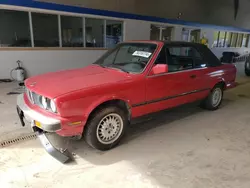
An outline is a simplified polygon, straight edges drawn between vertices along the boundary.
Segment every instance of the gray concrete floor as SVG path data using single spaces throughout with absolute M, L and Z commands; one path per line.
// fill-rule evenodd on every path
M 7 188 L 33 187 L 38 188 L 61 187 L 59 188 L 78 187 L 96 188 L 103 187 L 126 187 L 130 188 L 135 187 L 149 188 L 153 187 L 178 188 L 250 188 L 250 182 L 250 117 L 249 113 L 250 99 L 250 79 L 245 77 L 242 71 L 242 64 L 238 64 L 239 71 L 237 80 L 241 83 L 238 87 L 225 93 L 225 99 L 221 108 L 214 112 L 203 110 L 193 105 L 189 105 L 158 114 L 147 121 L 133 125 L 129 129 L 127 135 L 118 148 L 105 152 L 100 152 L 90 148 L 82 141 L 70 141 L 69 146 L 75 154 L 75 162 L 67 165 L 63 165 L 52 158 L 45 152 L 38 140 L 31 140 L 0 149 L 0 187 Z M 20 126 L 15 114 L 15 97 L 2 94 L 0 100 L 5 104 L 0 104 L 1 112 L 0 117 L 1 121 L 0 136 L 8 134 L 13 136 L 28 133 L 29 129 L 19 127 L 17 133 L 16 128 Z
M 7 93 L 12 92 L 23 92 L 23 88 L 20 88 L 17 83 L 0 83 L 0 142 L 6 140 L 19 136 L 25 135 L 31 132 L 31 129 L 28 127 L 21 127 L 16 111 L 16 96 L 18 95 L 7 95 Z

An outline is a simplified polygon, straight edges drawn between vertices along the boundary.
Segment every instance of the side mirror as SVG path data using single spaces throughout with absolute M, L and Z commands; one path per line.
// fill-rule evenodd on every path
M 165 73 L 169 72 L 168 71 L 168 65 L 166 64 L 158 64 L 154 65 L 154 66 L 151 71 L 150 75 L 155 75 Z

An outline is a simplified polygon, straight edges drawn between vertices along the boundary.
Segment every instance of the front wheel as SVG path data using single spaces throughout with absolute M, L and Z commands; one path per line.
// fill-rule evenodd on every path
M 84 132 L 84 137 L 86 142 L 91 146 L 96 149 L 104 151 L 107 150 L 114 148 L 119 142 L 123 136 L 124 134 L 129 121 L 126 114 L 123 110 L 119 108 L 114 106 L 110 106 L 110 107 L 103 108 L 99 110 L 94 114 L 93 115 L 87 124 L 85 129 Z
M 246 76 L 250 76 L 250 61 L 247 60 L 245 63 L 245 72 Z
M 213 110 L 217 110 L 221 104 L 222 103 L 223 95 L 223 87 L 220 85 L 216 85 L 210 93 L 208 97 L 203 101 L 202 107 L 206 108 L 204 109 Z

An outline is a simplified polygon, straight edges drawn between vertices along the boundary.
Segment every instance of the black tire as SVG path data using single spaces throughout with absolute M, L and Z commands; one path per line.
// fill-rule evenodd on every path
M 205 109 L 213 111 L 218 109 L 222 102 L 223 98 L 223 85 L 221 84 L 219 84 L 215 86 L 211 91 L 207 98 L 202 102 L 201 107 L 205 108 Z M 216 91 L 218 92 L 218 89 L 221 93 L 220 101 L 219 99 L 218 102 L 215 104 L 213 104 L 213 98 Z
M 247 60 L 245 63 L 245 72 L 246 76 L 250 76 L 250 61 Z
M 90 118 L 84 130 L 84 138 L 87 143 L 92 147 L 99 150 L 104 151 L 109 150 L 113 148 L 118 145 L 120 141 L 124 135 L 126 131 L 126 129 L 129 123 L 127 113 L 126 115 L 125 111 L 118 107 L 114 106 L 109 106 L 96 111 Z M 120 117 L 123 123 L 122 130 L 119 131 L 117 139 L 115 140 L 111 143 L 105 144 L 98 140 L 102 139 L 101 138 L 97 136 L 97 131 L 99 123 L 106 117 L 113 114 L 116 114 L 118 118 L 119 117 Z

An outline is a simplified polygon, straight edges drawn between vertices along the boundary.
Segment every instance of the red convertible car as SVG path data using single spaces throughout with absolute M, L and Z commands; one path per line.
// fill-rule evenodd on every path
M 94 63 L 86 67 L 78 69 L 57 72 L 31 77 L 24 82 L 27 89 L 26 93 L 18 96 L 17 103 L 17 109 L 22 125 L 26 125 L 24 119 L 30 121 L 34 131 L 39 133 L 40 136 L 47 132 L 52 132 L 64 137 L 81 137 L 82 135 L 88 144 L 93 147 L 100 150 L 107 150 L 116 146 L 123 136 L 127 126 L 133 118 L 196 101 L 201 101 L 201 106 L 209 110 L 216 110 L 221 104 L 224 90 L 235 86 L 236 70 L 235 66 L 231 64 L 222 64 L 212 52 L 205 45 L 183 42 L 145 41 L 134 41 L 121 43 L 114 48 L 106 53 Z M 48 140 L 42 142 L 46 148 L 50 144 Z

